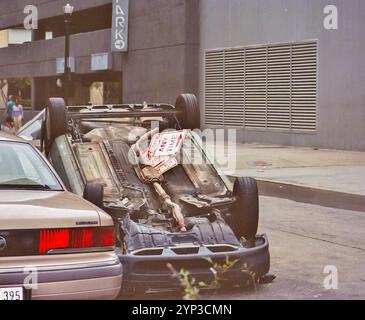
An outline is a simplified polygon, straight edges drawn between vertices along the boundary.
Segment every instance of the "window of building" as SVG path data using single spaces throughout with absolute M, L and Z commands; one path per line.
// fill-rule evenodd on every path
M 317 116 L 317 40 L 308 42 L 292 43 L 214 50 L 207 50 L 205 56 L 205 122 L 207 126 L 221 126 L 260 129 L 266 130 L 305 131 L 314 132 L 316 128 Z

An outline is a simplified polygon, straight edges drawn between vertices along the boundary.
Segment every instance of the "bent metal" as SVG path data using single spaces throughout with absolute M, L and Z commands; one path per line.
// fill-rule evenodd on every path
M 112 38 L 112 52 L 124 52 L 128 50 L 128 26 L 129 4 L 129 0 L 113 0 L 113 15 Z

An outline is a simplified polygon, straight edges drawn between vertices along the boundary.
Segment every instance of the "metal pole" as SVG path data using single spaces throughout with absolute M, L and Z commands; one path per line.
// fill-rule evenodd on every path
M 70 47 L 70 40 L 69 27 L 71 20 L 71 16 L 67 14 L 65 14 L 65 49 L 64 78 L 64 99 L 67 106 L 68 106 L 69 102 L 69 90 L 70 78 L 71 72 L 69 63 Z

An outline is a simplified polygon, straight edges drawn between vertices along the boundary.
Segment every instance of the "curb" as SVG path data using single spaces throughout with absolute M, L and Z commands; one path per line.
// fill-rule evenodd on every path
M 365 212 L 365 195 L 347 193 L 336 191 L 291 184 L 280 182 L 278 182 L 256 179 L 258 184 L 259 192 L 260 196 L 266 196 L 286 199 L 298 202 L 327 207 L 346 210 Z M 231 179 L 235 179 L 235 177 L 230 177 Z

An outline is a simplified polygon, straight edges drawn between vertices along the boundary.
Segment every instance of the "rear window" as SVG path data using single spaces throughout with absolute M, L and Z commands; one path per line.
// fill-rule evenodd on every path
M 5 142 L 0 142 L 0 189 L 30 189 L 59 191 L 63 190 L 57 179 L 47 164 L 30 145 L 21 143 Z

